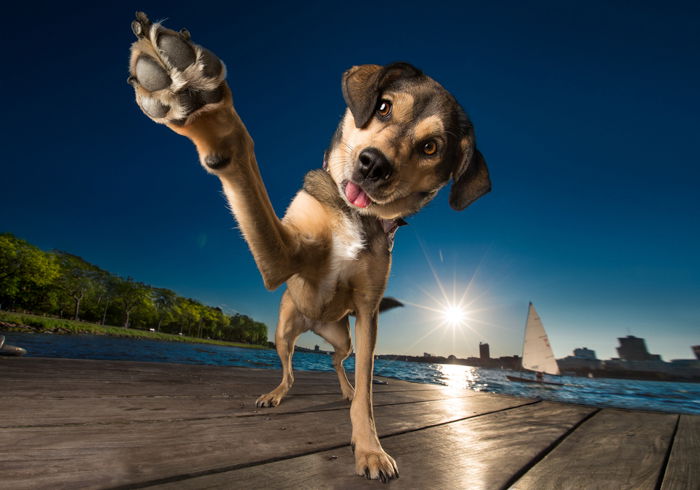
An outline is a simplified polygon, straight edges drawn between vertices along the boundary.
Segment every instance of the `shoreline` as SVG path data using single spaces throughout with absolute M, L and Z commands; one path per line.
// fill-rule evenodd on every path
M 0 311 L 0 331 L 19 333 L 31 333 L 62 335 L 97 335 L 126 338 L 131 338 L 182 343 L 215 345 L 263 350 L 271 348 L 268 346 L 212 339 L 207 339 L 134 329 L 114 326 L 105 326 L 92 323 L 63 319 L 59 319 L 26 313 L 19 313 Z

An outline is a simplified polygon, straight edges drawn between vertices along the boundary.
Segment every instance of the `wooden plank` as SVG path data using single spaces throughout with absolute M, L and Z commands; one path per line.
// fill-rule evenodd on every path
M 345 409 L 308 414 L 298 413 L 248 417 L 219 417 L 194 420 L 149 421 L 145 423 L 75 425 L 2 429 L 0 433 L 0 481 L 9 488 L 87 488 L 112 486 L 162 478 L 189 472 L 198 472 L 244 464 L 254 464 L 274 458 L 289 457 L 348 444 L 350 435 L 349 418 Z M 421 402 L 377 407 L 375 413 L 380 434 L 385 435 L 447 422 L 478 414 L 520 405 L 529 401 L 505 396 L 478 394 L 466 398 Z M 90 412 L 89 402 L 83 412 Z
M 204 418 L 243 416 L 275 416 L 281 414 L 341 410 L 349 410 L 350 402 L 341 398 L 340 393 L 309 396 L 288 396 L 279 407 L 263 409 L 255 407 L 256 396 L 248 393 L 232 393 L 224 395 L 196 396 L 125 396 L 61 397 L 39 400 L 23 397 L 3 396 L 0 412 L 0 429 L 94 424 L 107 425 L 113 424 L 122 425 L 132 422 L 147 423 L 156 421 L 179 420 L 192 420 Z M 374 394 L 374 407 L 380 406 L 442 400 L 475 396 L 474 392 L 465 391 L 459 396 L 451 396 L 447 393 L 431 391 L 399 391 L 395 392 L 382 392 Z M 89 405 L 89 412 L 83 409 Z
M 544 402 L 418 431 L 382 438 L 382 445 L 397 460 L 401 478 L 390 483 L 394 489 L 436 488 L 456 488 L 485 489 L 500 488 L 521 468 L 595 409 L 588 407 Z M 354 459 L 349 448 L 340 448 L 297 458 L 161 484 L 158 488 L 187 489 L 210 488 L 325 488 L 378 488 L 376 483 L 354 475 Z
M 97 423 L 102 424 L 123 424 L 133 420 L 143 423 L 156 420 L 185 419 L 255 415 L 327 410 L 348 410 L 349 403 L 342 400 L 335 375 L 328 373 L 301 373 L 295 386 L 281 406 L 274 409 L 257 409 L 254 404 L 263 384 L 276 385 L 278 373 L 250 369 L 144 363 L 57 360 L 37 361 L 32 358 L 26 369 L 16 369 L 23 364 L 11 364 L 15 369 L 4 369 L 0 378 L 0 387 L 3 402 L 0 406 L 0 428 Z M 377 385 L 375 396 L 375 406 L 471 396 L 475 393 L 464 390 L 456 391 L 437 387 L 425 390 L 415 390 L 416 384 L 390 380 L 390 385 Z M 89 405 L 90 411 L 83 410 Z
M 607 409 L 600 412 L 584 423 L 513 485 L 515 489 L 603 488 L 632 489 L 655 489 L 678 416 L 673 414 L 649 413 Z
M 41 397 L 46 396 L 82 396 L 89 390 L 88 395 L 163 395 L 174 396 L 182 393 L 183 384 L 195 391 L 186 394 L 211 393 L 227 393 L 227 386 L 235 386 L 237 392 L 244 391 L 255 396 L 274 388 L 280 382 L 280 372 L 276 370 L 218 366 L 186 365 L 163 363 L 36 358 L 13 358 L 0 356 L 0 391 L 6 395 Z M 332 372 L 295 371 L 296 383 L 290 394 L 297 394 L 339 393 L 337 378 Z M 388 381 L 387 385 L 374 385 L 374 392 L 395 391 L 444 391 L 444 387 L 376 377 Z
M 662 483 L 661 490 L 697 490 L 700 486 L 700 416 L 690 415 L 681 415 L 670 455 Z

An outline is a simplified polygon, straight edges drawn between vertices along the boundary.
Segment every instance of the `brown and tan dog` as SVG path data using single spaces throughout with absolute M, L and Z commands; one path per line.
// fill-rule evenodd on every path
M 342 76 L 342 91 L 348 108 L 325 155 L 324 170 L 310 171 L 282 221 L 275 215 L 258 170 L 251 137 L 234 109 L 222 62 L 212 52 L 192 43 L 186 30 L 176 32 L 150 22 L 144 13 L 138 13 L 131 26 L 138 39 L 131 47 L 130 78 L 140 108 L 153 120 L 194 141 L 202 166 L 221 180 L 226 197 L 268 289 L 288 283 L 281 302 L 275 341 L 284 371 L 281 385 L 257 400 L 258 407 L 277 406 L 293 384 L 292 359 L 296 338 L 311 329 L 335 347 L 334 362 L 343 396 L 352 402 L 350 413 L 357 474 L 385 481 L 399 476 L 396 463 L 381 447 L 373 419 L 371 387 L 378 315 L 390 268 L 393 235 L 402 218 L 423 208 L 451 178 L 454 182 L 450 192 L 450 205 L 459 211 L 491 189 L 485 160 L 476 149 L 473 126 L 455 99 L 438 83 L 406 63 L 354 66 Z M 349 315 L 355 315 L 356 349 L 355 390 L 348 381 L 342 363 L 351 353 Z

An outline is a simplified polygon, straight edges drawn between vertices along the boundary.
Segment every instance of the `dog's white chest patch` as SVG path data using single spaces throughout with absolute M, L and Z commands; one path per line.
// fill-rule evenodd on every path
M 339 283 L 345 283 L 356 269 L 358 256 L 365 246 L 365 239 L 359 218 L 353 217 L 343 216 L 339 226 L 333 231 L 329 273 L 326 277 L 322 286 L 322 290 L 330 293 L 334 291 Z
M 343 216 L 342 221 L 342 225 L 333 233 L 332 250 L 332 261 L 355 261 L 359 253 L 364 247 L 365 243 L 360 221 L 357 217 L 353 217 Z

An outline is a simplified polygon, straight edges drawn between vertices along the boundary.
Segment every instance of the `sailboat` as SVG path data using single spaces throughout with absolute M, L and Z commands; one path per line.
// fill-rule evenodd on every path
M 530 303 L 528 311 L 523 348 L 522 363 L 523 368 L 538 373 L 537 379 L 525 378 L 514 376 L 506 376 L 510 381 L 534 383 L 562 386 L 564 384 L 548 381 L 544 381 L 540 373 L 554 375 L 560 375 L 560 371 L 543 325 L 541 320 L 532 303 Z

